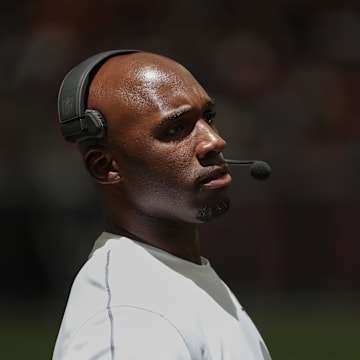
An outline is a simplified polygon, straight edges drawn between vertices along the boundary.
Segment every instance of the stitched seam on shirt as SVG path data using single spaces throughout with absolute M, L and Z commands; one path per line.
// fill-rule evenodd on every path
M 181 332 L 179 328 L 166 317 L 162 314 L 152 310 L 132 305 L 115 305 L 111 307 L 113 308 L 111 309 L 122 308 L 129 308 L 137 310 L 145 311 L 146 312 L 151 313 L 160 317 L 171 326 L 175 329 L 178 334 L 182 339 L 187 349 L 192 360 L 198 360 L 198 358 L 193 354 L 189 345 L 186 339 Z
M 115 356 L 114 335 L 114 324 L 113 315 L 111 307 L 111 291 L 109 281 L 109 274 L 110 254 L 110 249 L 107 253 L 107 257 L 105 269 L 105 282 L 106 290 L 108 297 L 107 307 L 106 307 L 109 319 L 110 325 L 110 344 L 111 356 L 111 360 L 115 360 Z

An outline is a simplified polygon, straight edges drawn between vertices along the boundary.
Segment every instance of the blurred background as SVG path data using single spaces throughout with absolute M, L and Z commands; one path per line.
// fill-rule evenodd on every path
M 201 227 L 204 254 L 233 289 L 265 338 L 273 359 L 330 359 L 360 360 L 359 338 L 360 332 L 360 191 L 360 5 L 358 1 L 304 0 L 183 0 L 179 1 L 83 0 L 3 0 L 0 6 L 0 102 L 1 106 L 0 157 L 0 207 L 1 241 L 0 264 L 0 357 L 6 359 L 50 359 L 68 293 L 74 276 L 86 259 L 93 242 L 101 231 L 99 204 L 95 192 L 76 151 L 61 138 L 57 123 L 56 97 L 60 82 L 70 68 L 88 56 L 103 50 L 133 48 L 162 53 L 183 63 L 217 101 L 217 127 L 228 142 L 226 157 L 240 159 L 263 159 L 271 164 L 274 173 L 267 182 L 254 181 L 245 169 L 233 169 L 232 208 L 227 215 Z

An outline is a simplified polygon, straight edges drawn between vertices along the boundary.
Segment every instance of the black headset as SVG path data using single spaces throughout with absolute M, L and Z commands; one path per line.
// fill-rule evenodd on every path
M 86 139 L 95 138 L 101 138 L 105 135 L 106 127 L 106 122 L 101 113 L 95 110 L 87 109 L 87 101 L 90 84 L 96 73 L 105 61 L 114 56 L 129 54 L 141 51 L 139 50 L 113 50 L 99 53 L 88 58 L 72 69 L 65 77 L 61 84 L 58 96 L 58 114 L 62 133 L 66 140 L 74 144 L 78 143 Z

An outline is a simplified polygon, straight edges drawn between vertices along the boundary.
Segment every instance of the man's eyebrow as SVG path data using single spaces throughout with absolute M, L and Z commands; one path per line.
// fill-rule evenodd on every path
M 216 102 L 215 98 L 210 98 L 204 105 L 204 110 L 212 109 L 215 108 L 216 104 Z
M 163 117 L 163 118 L 159 124 L 160 127 L 164 125 L 169 122 L 177 120 L 179 118 L 192 110 L 190 106 L 184 106 L 177 109 L 171 111 Z
M 165 125 L 170 122 L 175 121 L 179 118 L 180 118 L 184 115 L 192 111 L 191 107 L 187 105 L 184 106 L 179 108 L 171 111 L 169 113 L 165 115 L 158 125 L 158 127 L 163 127 L 161 126 Z M 212 98 L 205 104 L 204 109 L 214 108 L 216 104 L 215 98 Z

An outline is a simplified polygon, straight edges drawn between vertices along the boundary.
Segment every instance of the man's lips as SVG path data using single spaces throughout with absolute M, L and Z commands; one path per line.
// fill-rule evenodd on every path
M 227 166 L 223 166 L 221 167 L 217 167 L 200 178 L 200 183 L 202 188 L 207 189 L 214 189 L 223 187 L 227 186 L 231 183 L 232 179 Z

